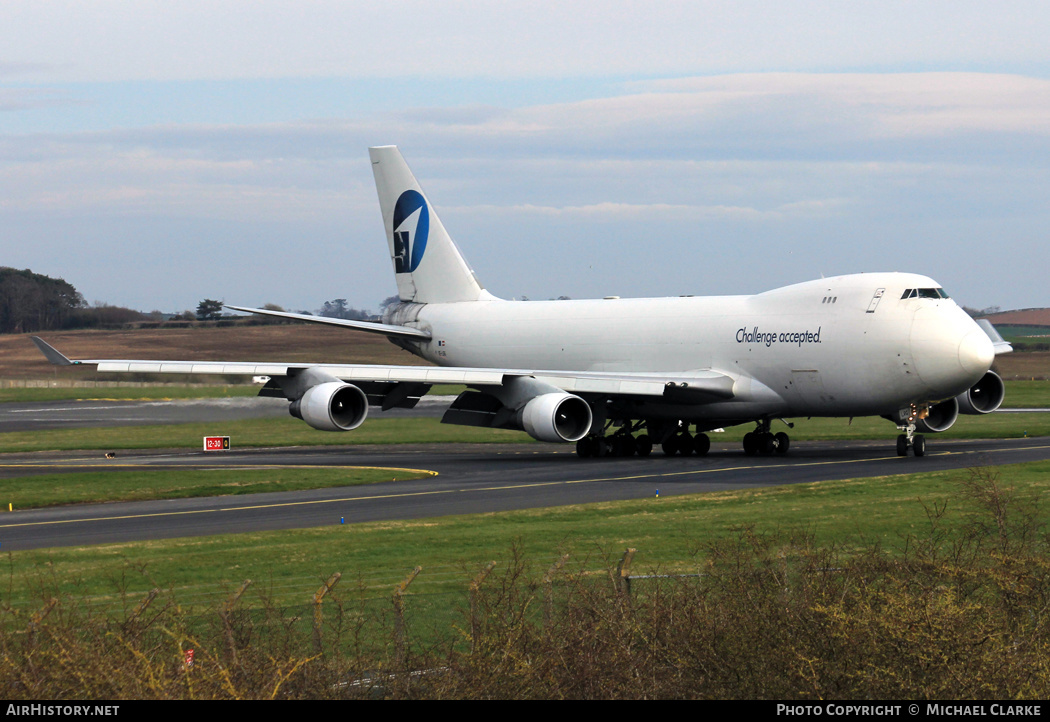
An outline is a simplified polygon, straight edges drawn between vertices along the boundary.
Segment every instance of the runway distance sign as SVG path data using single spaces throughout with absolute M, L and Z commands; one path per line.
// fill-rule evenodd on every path
M 230 436 L 207 436 L 203 437 L 204 451 L 226 451 L 230 450 Z

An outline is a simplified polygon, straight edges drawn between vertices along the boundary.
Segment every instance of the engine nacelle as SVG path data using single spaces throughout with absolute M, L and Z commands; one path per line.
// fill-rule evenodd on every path
M 928 415 L 923 419 L 919 419 L 916 423 L 916 429 L 924 433 L 933 433 L 946 431 L 955 423 L 959 414 L 959 404 L 956 398 L 952 398 L 934 405 L 930 407 Z
M 564 392 L 542 394 L 532 399 L 519 412 L 521 425 L 528 434 L 537 440 L 552 442 L 574 442 L 580 440 L 589 433 L 592 422 L 592 414 L 589 404 L 580 397 Z
M 956 397 L 960 413 L 973 415 L 990 413 L 998 409 L 1005 397 L 1005 385 L 1001 378 L 993 371 L 988 371 L 977 383 L 965 392 Z
M 291 415 L 304 421 L 313 428 L 326 431 L 349 431 L 361 425 L 367 416 L 368 408 L 368 400 L 366 394 L 358 387 L 338 381 L 332 381 L 315 385 L 309 388 L 300 399 L 292 402 L 289 410 Z

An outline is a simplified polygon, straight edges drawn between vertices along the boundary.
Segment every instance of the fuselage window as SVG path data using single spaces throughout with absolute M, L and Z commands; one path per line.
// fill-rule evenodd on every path
M 910 296 L 914 291 L 914 289 L 906 289 L 903 293 L 901 297 L 901 300 L 908 299 Z

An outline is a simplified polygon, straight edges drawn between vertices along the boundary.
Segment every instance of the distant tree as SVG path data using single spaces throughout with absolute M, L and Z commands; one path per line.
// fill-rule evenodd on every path
M 317 311 L 318 315 L 325 317 L 355 320 L 367 320 L 373 316 L 369 311 L 358 309 L 348 306 L 346 299 L 341 298 L 325 302 L 322 308 Z
M 982 309 L 976 309 L 966 306 L 962 306 L 963 310 L 972 317 L 979 318 L 1001 312 L 1001 306 L 993 306 Z
M 216 320 L 221 318 L 223 305 L 221 301 L 210 299 L 204 299 L 199 304 L 196 310 L 196 318 L 203 321 Z
M 0 332 L 7 333 L 31 332 L 61 328 L 67 324 L 74 310 L 84 307 L 83 297 L 73 286 L 62 279 L 54 279 L 44 275 L 33 273 L 30 269 L 20 270 L 0 266 Z
M 285 312 L 284 308 L 276 304 L 271 303 L 267 303 L 262 306 L 263 310 L 267 310 L 281 312 Z
M 89 307 L 76 309 L 70 319 L 68 326 L 78 328 L 107 328 L 122 327 L 132 323 L 146 320 L 149 317 L 137 310 L 110 304 L 105 302 L 96 301 Z

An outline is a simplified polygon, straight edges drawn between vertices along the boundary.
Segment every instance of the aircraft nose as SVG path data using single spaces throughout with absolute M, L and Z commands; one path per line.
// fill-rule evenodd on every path
M 911 347 L 916 372 L 926 386 L 931 397 L 946 397 L 956 394 L 977 382 L 990 367 L 994 357 L 994 349 L 989 338 L 968 316 L 958 309 L 922 309 L 914 315 L 911 337 Z
M 982 374 L 990 368 L 994 359 L 994 347 L 988 336 L 981 329 L 977 328 L 966 335 L 959 344 L 958 355 L 960 365 L 967 373 Z

